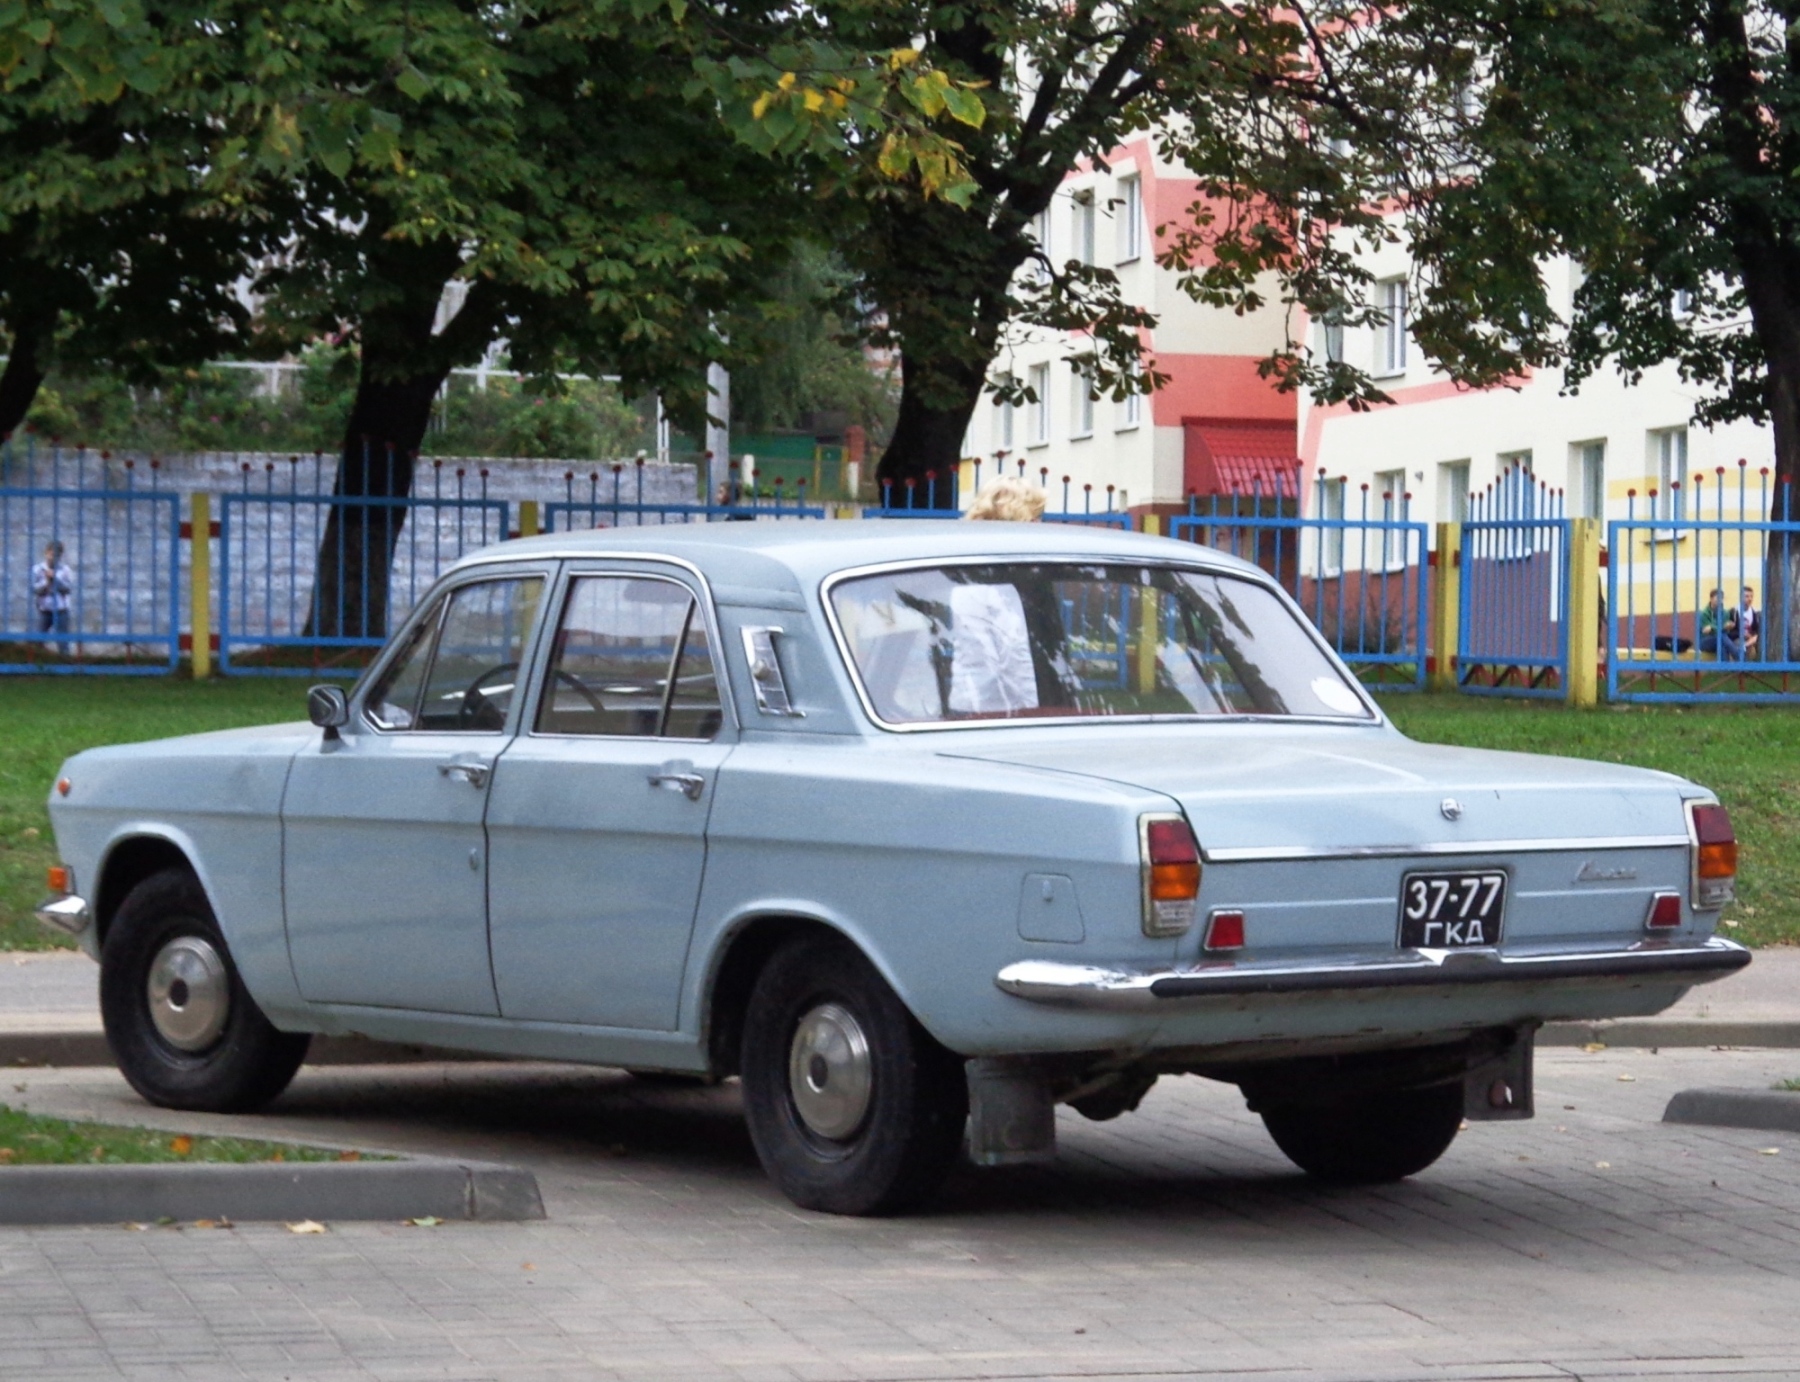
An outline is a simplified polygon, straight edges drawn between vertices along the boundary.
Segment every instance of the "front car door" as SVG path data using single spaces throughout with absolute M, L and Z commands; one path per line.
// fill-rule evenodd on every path
M 489 808 L 491 949 L 501 1012 L 511 1018 L 663 1032 L 676 1028 L 680 985 L 705 861 L 705 832 L 719 767 L 729 751 L 728 724 L 716 669 L 716 629 L 701 588 L 682 571 L 645 567 L 629 570 L 572 570 L 566 580 L 530 723 L 508 747 L 497 765 Z
M 487 945 L 487 853 L 483 822 L 495 763 L 513 734 L 519 687 L 550 574 L 540 571 L 482 572 L 442 593 L 402 636 L 359 700 L 341 739 L 302 751 L 292 766 L 283 807 L 285 903 L 290 954 L 299 990 L 311 1001 L 481 1015 L 498 1014 Z

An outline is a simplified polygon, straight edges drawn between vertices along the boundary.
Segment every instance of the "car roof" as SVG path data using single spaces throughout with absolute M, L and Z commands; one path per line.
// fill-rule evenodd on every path
M 847 569 L 892 563 L 971 558 L 1127 559 L 1179 562 L 1266 578 L 1257 566 L 1195 543 L 1073 523 L 1024 523 L 921 520 L 789 520 L 658 525 L 558 533 L 503 542 L 464 557 L 452 570 L 499 560 L 668 557 L 693 565 L 705 575 L 723 601 L 731 595 L 719 586 L 787 592 L 813 590 L 828 576 Z

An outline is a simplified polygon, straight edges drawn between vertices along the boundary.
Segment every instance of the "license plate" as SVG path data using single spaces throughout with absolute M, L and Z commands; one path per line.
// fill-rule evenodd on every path
M 1493 946 L 1500 942 L 1507 880 L 1504 870 L 1489 870 L 1409 872 L 1403 878 L 1400 900 L 1400 947 L 1434 949 Z

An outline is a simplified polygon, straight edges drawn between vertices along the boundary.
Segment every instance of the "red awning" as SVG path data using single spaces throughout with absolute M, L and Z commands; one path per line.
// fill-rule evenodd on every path
M 1204 418 L 1184 420 L 1185 446 L 1185 489 L 1196 494 L 1258 494 L 1291 498 L 1297 494 L 1300 465 L 1295 424 L 1290 421 Z

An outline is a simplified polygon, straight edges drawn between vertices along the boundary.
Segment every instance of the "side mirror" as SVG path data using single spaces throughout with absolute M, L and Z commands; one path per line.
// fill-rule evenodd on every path
M 349 722 L 349 709 L 347 696 L 341 686 L 333 684 L 321 684 L 308 689 L 308 717 L 312 724 L 324 729 L 326 741 L 339 739 L 339 728 Z

